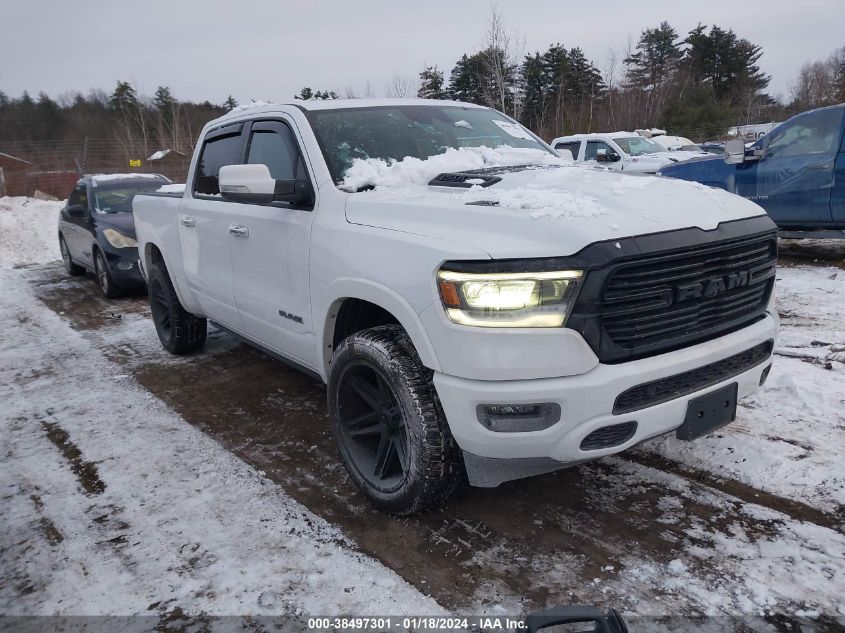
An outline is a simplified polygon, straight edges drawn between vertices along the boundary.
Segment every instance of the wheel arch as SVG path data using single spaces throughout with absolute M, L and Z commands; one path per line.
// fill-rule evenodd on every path
M 158 245 L 153 242 L 146 242 L 143 246 L 143 253 L 139 253 L 145 278 L 148 277 L 150 268 L 154 265 L 162 264 L 165 271 L 170 278 L 180 302 L 184 307 L 192 312 L 196 313 L 196 304 L 193 300 L 193 295 L 185 286 L 182 279 L 174 274 L 175 268 L 171 267 L 163 250 Z
M 440 367 L 434 348 L 416 311 L 398 294 L 386 287 L 364 280 L 343 279 L 331 285 L 325 303 L 322 332 L 318 334 L 319 357 L 325 378 L 328 374 L 335 345 L 352 333 L 371 327 L 388 323 L 397 323 L 407 332 L 423 364 L 432 370 L 439 371 Z

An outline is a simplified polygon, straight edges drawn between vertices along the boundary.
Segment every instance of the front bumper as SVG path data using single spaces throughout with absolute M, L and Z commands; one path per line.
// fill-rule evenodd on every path
M 771 355 L 746 371 L 700 390 L 669 401 L 628 413 L 616 415 L 612 413 L 617 396 L 632 387 L 692 370 L 725 359 L 776 337 L 779 319 L 773 310 L 754 324 L 716 339 L 668 353 L 630 362 L 611 365 L 600 364 L 583 374 L 565 377 L 499 381 L 475 380 L 435 373 L 434 383 L 455 440 L 463 451 L 477 457 L 500 459 L 545 459 L 560 463 L 575 463 L 622 451 L 646 439 L 672 431 L 683 423 L 689 399 L 734 382 L 738 383 L 738 398 L 747 397 L 758 389 L 763 371 L 770 365 Z M 560 421 L 543 430 L 528 432 L 495 432 L 480 424 L 476 411 L 477 405 L 555 403 L 561 407 Z M 581 441 L 595 429 L 628 421 L 637 421 L 636 433 L 622 444 L 597 450 L 580 450 Z
M 129 287 L 142 286 L 146 283 L 139 266 L 138 248 L 128 248 L 118 249 L 110 246 L 106 248 L 100 246 L 105 254 L 108 266 L 113 280 L 116 285 L 123 287 Z

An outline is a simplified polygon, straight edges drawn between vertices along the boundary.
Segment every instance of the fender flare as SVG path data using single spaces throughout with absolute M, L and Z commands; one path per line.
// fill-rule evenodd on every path
M 423 364 L 434 371 L 440 371 L 440 365 L 435 350 L 418 314 L 399 294 L 385 286 L 368 280 L 357 278 L 341 278 L 334 281 L 325 289 L 319 314 L 323 323 L 323 329 L 317 332 L 317 358 L 322 360 L 323 377 L 327 378 L 332 355 L 332 346 L 336 319 L 341 305 L 345 299 L 359 299 L 375 304 L 393 315 L 408 334 Z M 319 324 L 320 319 L 314 321 Z

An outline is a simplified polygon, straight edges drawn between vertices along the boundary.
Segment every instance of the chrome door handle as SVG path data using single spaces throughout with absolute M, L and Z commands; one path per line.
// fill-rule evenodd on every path
M 249 237 L 249 231 L 248 227 L 242 225 L 234 224 L 229 225 L 229 232 L 234 235 L 245 237 Z
M 180 224 L 186 227 L 195 227 L 196 223 L 195 218 L 190 216 L 180 216 Z

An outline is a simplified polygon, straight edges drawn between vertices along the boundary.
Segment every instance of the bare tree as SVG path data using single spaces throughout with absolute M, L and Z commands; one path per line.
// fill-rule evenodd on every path
M 517 118 L 521 114 L 522 104 L 516 73 L 525 50 L 525 37 L 516 31 L 508 34 L 503 17 L 497 5 L 493 3 L 488 20 L 483 51 L 487 76 L 484 82 L 485 96 L 492 106 Z
M 416 81 L 404 75 L 397 72 L 388 84 L 386 90 L 387 98 L 410 98 L 416 96 L 418 86 Z

